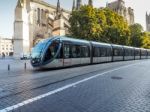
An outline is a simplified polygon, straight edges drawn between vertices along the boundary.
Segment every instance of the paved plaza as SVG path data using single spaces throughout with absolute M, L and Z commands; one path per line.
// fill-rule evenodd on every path
M 150 64 L 150 60 L 145 60 L 127 61 L 121 62 L 107 63 L 92 65 L 78 67 L 74 67 L 54 70 L 39 70 L 32 68 L 29 61 L 25 60 L 24 61 L 11 59 L 6 59 L 4 60 L 0 60 L 0 112 L 4 112 L 8 111 L 13 112 L 150 112 L 150 69 L 149 71 Z M 26 70 L 24 70 L 24 63 L 28 64 Z M 10 71 L 7 70 L 7 65 L 10 64 Z

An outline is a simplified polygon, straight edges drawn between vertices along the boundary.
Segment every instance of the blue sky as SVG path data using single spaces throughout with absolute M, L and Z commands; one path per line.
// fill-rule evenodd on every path
M 0 0 L 0 36 L 12 37 L 13 35 L 13 29 L 14 25 L 13 27 L 14 19 L 14 12 L 17 1 L 18 0 Z M 146 11 L 149 11 L 150 13 L 150 0 L 124 0 L 126 4 L 126 6 L 131 7 L 134 9 L 135 17 L 135 21 L 136 23 L 140 23 L 144 28 L 145 30 L 145 15 Z M 62 7 L 66 9 L 70 10 L 72 6 L 72 0 L 60 0 L 61 4 Z M 97 7 L 105 6 L 106 2 L 110 2 L 115 0 L 93 0 L 94 2 L 94 6 Z M 56 5 L 57 1 L 58 0 L 43 0 L 51 4 Z M 81 0 L 84 2 L 82 3 L 87 3 L 88 0 Z

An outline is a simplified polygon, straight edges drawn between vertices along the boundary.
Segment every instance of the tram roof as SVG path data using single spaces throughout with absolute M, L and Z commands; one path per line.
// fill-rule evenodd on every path
M 60 38 L 60 40 L 65 41 L 71 42 L 80 43 L 90 44 L 90 42 L 93 44 L 97 45 L 110 46 L 111 46 L 111 44 L 100 42 L 91 41 L 79 39 L 67 37 L 65 36 L 57 36 L 52 38 L 55 39 Z
M 122 46 L 125 48 L 134 49 L 134 47 L 128 46 Z
M 84 44 L 89 45 L 91 43 L 89 41 L 80 39 L 72 38 L 64 36 L 55 36 L 47 39 L 49 40 L 47 41 L 52 41 L 56 39 L 61 39 L 59 40 L 71 43 L 80 44 L 78 45 L 82 44 L 80 45 Z
M 59 36 L 60 39 L 64 41 L 70 41 L 74 42 L 85 43 L 89 44 L 89 41 L 80 39 L 74 38 L 63 36 Z
M 112 44 L 111 43 L 112 47 L 116 47 L 123 48 L 123 45 Z
M 98 45 L 111 47 L 111 44 L 101 42 L 97 42 L 91 41 L 92 44 L 97 46 Z

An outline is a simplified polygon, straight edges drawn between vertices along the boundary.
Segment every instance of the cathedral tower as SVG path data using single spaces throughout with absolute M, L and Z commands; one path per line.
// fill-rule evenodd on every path
M 150 14 L 147 14 L 147 11 L 146 13 L 146 31 L 150 32 Z
M 78 11 L 82 5 L 82 0 L 77 0 L 77 6 L 76 7 Z
M 65 35 L 65 30 L 64 26 L 65 28 L 64 23 L 64 18 L 63 13 L 60 6 L 60 1 L 58 0 L 57 5 L 56 15 L 53 25 L 54 25 L 53 32 L 53 36 L 58 36 L 58 35 L 62 36 Z
M 73 0 L 72 12 L 73 11 L 76 9 L 75 3 L 75 0 Z
M 89 6 L 93 6 L 93 0 L 89 0 L 88 4 Z
M 14 39 L 13 37 L 14 41 L 14 57 L 18 58 L 18 56 L 19 58 L 21 54 L 25 53 L 29 53 L 30 49 L 29 36 L 29 30 L 28 19 L 27 6 L 28 0 L 18 0 L 18 1 L 15 11 L 15 15 L 14 30 Z

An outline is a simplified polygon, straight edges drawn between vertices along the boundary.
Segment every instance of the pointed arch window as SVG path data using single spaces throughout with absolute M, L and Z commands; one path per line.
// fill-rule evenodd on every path
M 37 18 L 38 16 L 37 23 L 39 24 L 41 20 L 41 12 L 39 7 L 37 10 L 37 16 L 38 14 Z

